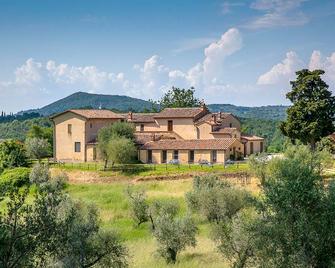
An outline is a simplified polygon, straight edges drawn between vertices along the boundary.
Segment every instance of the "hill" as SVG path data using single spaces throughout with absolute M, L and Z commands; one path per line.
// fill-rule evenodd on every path
M 68 109 L 81 108 L 92 108 L 97 109 L 101 107 L 108 109 L 126 112 L 130 110 L 137 112 L 139 112 L 152 109 L 152 104 L 148 101 L 143 100 L 126 96 L 112 95 L 93 94 L 82 92 L 78 92 L 50 104 L 39 109 L 34 109 L 22 112 L 18 114 L 29 113 L 38 113 L 43 116 L 48 116 L 52 114 L 61 112 Z M 230 112 L 241 118 L 255 118 L 269 120 L 284 120 L 287 106 L 269 106 L 253 107 L 237 106 L 230 104 L 209 104 L 208 107 L 211 111 L 216 112 L 221 111 Z
M 222 111 L 227 112 L 233 113 L 235 115 L 241 118 L 253 118 L 269 120 L 283 120 L 286 116 L 286 110 L 289 106 L 277 105 L 271 105 L 267 106 L 253 107 L 237 106 L 229 104 L 210 104 L 208 106 L 211 111 L 216 112 Z
M 33 112 L 38 113 L 43 116 L 48 116 L 52 114 L 61 112 L 69 109 L 82 108 L 88 108 L 97 109 L 100 107 L 107 109 L 122 111 L 142 111 L 145 109 L 150 109 L 152 105 L 150 102 L 143 100 L 126 96 L 112 95 L 94 94 L 82 92 L 78 92 L 64 98 L 43 107 L 42 108 L 29 110 L 19 113 L 31 113 Z

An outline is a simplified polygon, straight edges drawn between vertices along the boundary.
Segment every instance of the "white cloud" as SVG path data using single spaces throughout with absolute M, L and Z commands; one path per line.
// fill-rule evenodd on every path
M 251 8 L 264 13 L 260 16 L 256 17 L 243 26 L 250 29 L 268 28 L 280 26 L 297 26 L 306 24 L 310 19 L 301 11 L 299 11 L 299 8 L 303 2 L 308 0 L 257 0 L 251 4 Z
M 223 73 L 224 61 L 226 57 L 232 54 L 241 49 L 242 45 L 242 38 L 238 29 L 234 28 L 231 28 L 221 36 L 220 40 L 216 42 L 211 43 L 205 50 L 205 58 L 203 62 L 203 67 L 205 83 L 207 83 L 213 80 L 217 80 L 223 77 Z
M 41 74 L 42 64 L 39 62 L 34 61 L 34 59 L 30 58 L 21 66 L 16 69 L 15 74 L 15 81 L 17 84 L 26 85 L 31 85 L 40 81 L 41 79 Z
M 267 72 L 261 75 L 258 79 L 257 84 L 260 85 L 272 85 L 280 83 L 286 83 L 293 78 L 294 78 L 295 72 L 296 71 L 302 66 L 302 61 L 301 61 L 296 53 L 292 51 L 286 53 L 286 57 L 282 62 L 275 65 Z
M 324 74 L 325 79 L 331 86 L 335 86 L 335 52 L 334 52 L 328 57 L 324 58 L 322 55 L 320 51 L 314 51 L 312 53 L 309 64 L 309 69 L 312 70 L 319 69 L 323 69 L 325 72 L 325 76 Z
M 199 96 L 206 96 L 206 100 L 215 99 L 217 94 L 231 91 L 232 86 L 227 83 L 228 78 L 225 69 L 225 62 L 227 58 L 242 48 L 242 38 L 240 33 L 237 29 L 232 28 L 222 35 L 218 40 L 211 43 L 204 49 L 204 57 L 202 61 L 196 64 L 187 70 L 172 69 L 164 64 L 163 59 L 157 55 L 153 55 L 140 64 L 133 65 L 133 75 L 130 80 L 123 72 L 115 73 L 109 72 L 92 65 L 84 66 L 73 66 L 66 63 L 57 63 L 53 60 L 49 60 L 43 63 L 30 59 L 15 72 L 15 79 L 12 81 L 0 81 L 0 93 L 7 96 L 7 100 L 10 95 L 21 96 L 22 103 L 17 102 L 10 110 L 31 108 L 33 103 L 35 107 L 45 105 L 52 101 L 65 96 L 79 90 L 83 91 L 110 94 L 128 95 L 145 99 L 157 99 L 168 89 L 172 86 L 183 87 L 195 87 Z M 0 106 L 5 100 L 0 101 Z M 25 91 L 20 89 L 25 87 Z M 32 99 L 29 103 L 28 99 Z M 28 86 L 21 86 L 24 84 Z
M 291 51 L 286 54 L 286 58 L 282 62 L 275 65 L 267 72 L 259 76 L 257 83 L 259 85 L 282 85 L 286 84 L 291 80 L 295 80 L 295 72 L 303 68 L 307 68 L 311 70 L 320 69 L 325 71 L 323 78 L 329 85 L 330 89 L 334 91 L 335 85 L 335 51 L 328 57 L 324 57 L 320 51 L 314 50 L 312 53 L 308 63 L 301 60 L 295 52 Z

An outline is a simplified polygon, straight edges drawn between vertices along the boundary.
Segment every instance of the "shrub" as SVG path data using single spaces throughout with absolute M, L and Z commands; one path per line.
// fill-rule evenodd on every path
M 25 185 L 29 185 L 29 182 L 30 168 L 21 167 L 17 168 L 4 170 L 0 177 L 0 188 L 4 191 L 8 190 L 10 188 L 17 187 L 17 188 L 21 187 Z
M 144 191 L 135 191 L 129 187 L 127 189 L 127 195 L 130 203 L 131 213 L 133 220 L 136 222 L 137 226 L 149 220 L 148 209 L 149 208 L 148 203 L 146 199 L 146 195 Z
M 19 142 L 12 140 L 5 140 L 7 141 L 0 142 L 0 170 L 2 170 L 8 168 L 18 167 L 23 166 L 27 166 L 27 159 L 23 144 Z
M 232 218 L 238 211 L 247 206 L 250 195 L 246 191 L 235 188 L 225 182 L 220 181 L 218 177 L 211 175 L 207 175 L 203 176 L 196 176 L 193 182 L 193 191 L 186 193 L 186 200 L 189 208 L 194 212 L 198 212 L 207 218 L 209 222 L 214 222 L 218 223 L 223 220 Z

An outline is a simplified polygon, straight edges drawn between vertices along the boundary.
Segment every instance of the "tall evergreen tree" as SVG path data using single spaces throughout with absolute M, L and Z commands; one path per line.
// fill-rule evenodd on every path
M 284 135 L 288 136 L 293 142 L 296 138 L 305 144 L 309 144 L 314 151 L 316 142 L 320 141 L 322 137 L 328 136 L 335 130 L 333 122 L 335 121 L 335 98 L 329 89 L 328 91 L 329 86 L 324 82 L 320 76 L 326 73 L 322 70 L 316 70 L 312 71 L 305 69 L 296 72 L 298 78 L 290 83 L 293 89 L 285 96 L 294 104 L 289 108 L 287 110 L 287 120 L 282 123 L 280 127 Z

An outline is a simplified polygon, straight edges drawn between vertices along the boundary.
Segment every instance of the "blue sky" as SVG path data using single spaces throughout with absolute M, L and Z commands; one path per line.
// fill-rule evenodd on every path
M 273 104 L 287 104 L 285 95 L 296 70 L 303 68 L 321 68 L 326 70 L 325 79 L 333 91 L 335 87 L 335 1 L 331 0 L 214 0 L 210 1 L 196 0 L 155 1 L 151 0 L 115 1 L 64 1 L 38 0 L 32 1 L 0 0 L 0 110 L 15 112 L 19 110 L 40 107 L 79 90 L 88 92 L 125 95 L 146 99 L 157 99 L 172 86 L 185 87 L 195 86 L 197 97 L 204 98 L 207 103 L 230 103 L 238 105 L 255 106 Z

